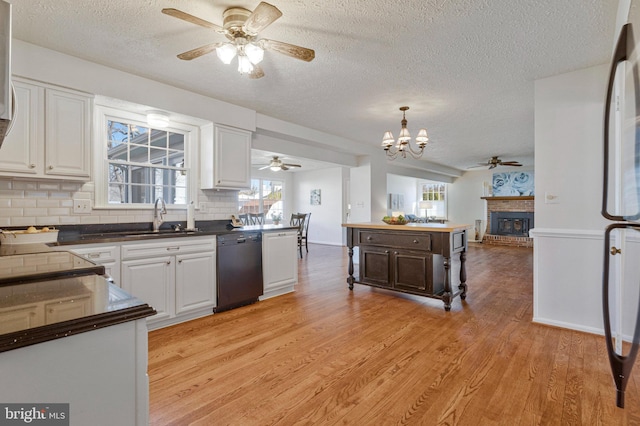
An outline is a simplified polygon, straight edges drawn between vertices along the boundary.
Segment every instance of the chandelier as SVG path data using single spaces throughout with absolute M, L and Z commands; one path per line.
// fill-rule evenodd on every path
M 406 111 L 410 108 L 407 106 L 403 106 L 398 109 L 403 112 L 403 118 L 401 122 L 401 130 L 396 143 L 392 134 L 391 131 L 386 131 L 383 137 L 382 146 L 389 158 L 393 160 L 399 155 L 406 159 L 408 153 L 414 158 L 418 159 L 423 155 L 423 151 L 429 140 L 426 129 L 422 128 L 420 129 L 417 137 L 415 138 L 418 149 L 414 150 L 411 145 L 411 137 L 407 127 L 407 121 L 405 115 Z

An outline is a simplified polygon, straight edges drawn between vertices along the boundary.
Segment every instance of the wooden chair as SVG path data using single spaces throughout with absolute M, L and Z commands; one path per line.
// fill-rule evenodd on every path
M 305 216 L 302 232 L 299 234 L 300 244 L 304 243 L 307 254 L 308 252 L 308 243 L 307 236 L 311 213 L 306 213 L 306 218 Z M 297 214 L 301 214 L 303 213 L 299 213 Z
M 265 214 L 263 213 L 249 213 L 248 216 L 249 221 L 251 225 L 264 225 L 265 221 Z
M 290 225 L 299 228 L 297 233 L 298 237 L 298 245 L 300 257 L 301 258 L 303 257 L 302 252 L 302 235 L 304 228 L 305 224 L 306 214 L 296 213 L 298 214 L 291 214 Z
M 250 224 L 249 221 L 248 214 L 244 213 L 246 214 L 239 214 L 238 217 L 242 224 L 242 225 L 246 226 Z

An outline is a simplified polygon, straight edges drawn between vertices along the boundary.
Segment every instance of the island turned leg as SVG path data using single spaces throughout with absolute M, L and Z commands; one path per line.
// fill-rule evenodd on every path
M 450 257 L 444 257 L 444 292 L 442 296 L 443 301 L 445 306 L 444 306 L 446 311 L 450 311 L 451 307 L 452 296 L 450 275 L 451 271 L 450 270 L 451 266 Z
M 460 260 L 461 264 L 460 271 L 460 284 L 458 287 L 462 292 L 460 295 L 461 300 L 466 300 L 467 286 L 466 281 L 467 277 L 466 272 L 466 251 L 462 251 L 460 254 Z
M 348 264 L 348 275 L 349 273 L 347 280 L 348 286 L 350 290 L 353 290 L 354 285 L 353 285 L 355 280 L 353 275 L 354 271 L 353 260 L 353 247 L 349 246 L 351 247 L 348 247 L 348 255 L 349 259 Z

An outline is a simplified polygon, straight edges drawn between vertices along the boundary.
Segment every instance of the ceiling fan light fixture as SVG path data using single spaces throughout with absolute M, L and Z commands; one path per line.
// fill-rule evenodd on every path
M 237 47 L 231 43 L 224 43 L 223 45 L 216 48 L 216 53 L 219 59 L 225 64 L 230 64 L 233 59 L 236 55 L 237 51 Z
M 250 73 L 253 69 L 253 65 L 249 59 L 246 55 L 238 55 L 238 71 L 242 74 L 246 74 Z
M 169 115 L 162 111 L 153 110 L 147 112 L 147 123 L 150 127 L 159 128 L 163 128 L 168 127 L 169 123 Z
M 256 65 L 260 63 L 263 59 L 264 55 L 264 50 L 258 45 L 254 43 L 249 43 L 244 46 L 244 51 L 246 55 L 252 64 Z

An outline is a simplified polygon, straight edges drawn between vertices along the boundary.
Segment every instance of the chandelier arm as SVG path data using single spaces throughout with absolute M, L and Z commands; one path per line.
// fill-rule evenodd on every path
M 421 157 L 423 155 L 424 151 L 424 146 L 420 148 L 418 149 L 420 150 L 416 151 L 415 152 L 410 143 L 406 145 L 408 148 L 408 150 L 413 158 L 417 159 Z

